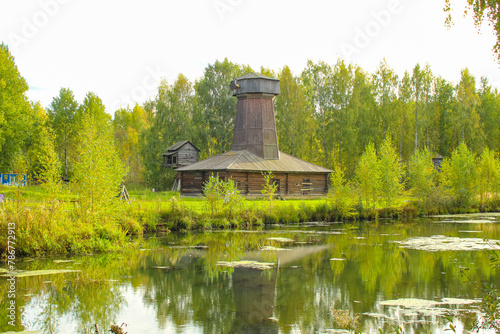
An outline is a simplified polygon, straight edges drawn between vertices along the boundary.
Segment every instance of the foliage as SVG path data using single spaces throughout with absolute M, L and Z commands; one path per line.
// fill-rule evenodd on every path
M 416 151 L 411 157 L 408 165 L 409 185 L 413 192 L 413 193 L 417 200 L 424 201 L 431 193 L 436 184 L 435 183 L 435 168 L 432 159 L 432 154 L 426 147 L 422 150 Z
M 400 161 L 398 156 L 392 144 L 392 141 L 390 137 L 386 137 L 379 150 L 379 166 L 380 188 L 379 192 L 385 200 L 386 207 L 388 207 L 392 204 L 393 200 L 401 195 L 404 189 L 405 185 L 403 178 L 405 171 L 404 166 Z
M 330 205 L 334 207 L 339 213 L 342 218 L 348 218 L 353 215 L 354 207 L 354 203 L 352 199 L 352 191 L 350 185 L 346 182 L 345 178 L 344 173 L 337 165 L 330 177 L 330 188 L 328 194 L 327 194 Z
M 494 200 L 497 198 L 500 191 L 500 161 L 496 153 L 486 147 L 478 160 L 477 165 L 477 191 L 483 208 L 489 200 Z
M 203 77 L 195 83 L 194 87 L 197 97 L 198 109 L 195 116 L 199 125 L 197 138 L 200 142 L 204 143 L 205 149 L 201 154 L 206 154 L 207 157 L 219 154 L 230 150 L 232 141 L 232 136 L 235 117 L 236 104 L 236 100 L 232 95 L 229 84 L 232 80 L 248 72 L 251 72 L 251 68 L 247 66 L 241 66 L 231 62 L 227 58 L 222 61 L 218 61 L 206 67 Z
M 55 136 L 55 148 L 60 160 L 64 162 L 64 178 L 68 181 L 70 172 L 69 167 L 70 160 L 75 159 L 75 146 L 78 140 L 76 136 L 77 132 L 76 115 L 79 106 L 72 91 L 68 88 L 61 88 L 58 97 L 54 97 L 50 107 L 48 110 L 49 122 Z
M 123 108 L 116 111 L 113 119 L 114 131 L 116 146 L 122 161 L 128 169 L 128 173 L 126 179 L 127 183 L 135 182 L 139 184 L 143 183 L 144 164 L 140 152 L 140 145 L 139 141 L 141 132 L 145 131 L 149 126 L 148 115 L 145 109 L 136 104 L 132 110 Z
M 210 212 L 211 217 L 213 217 L 219 213 L 221 209 L 224 197 L 224 192 L 223 181 L 216 175 L 210 174 L 208 181 L 204 182 L 203 191 L 208 208 Z
M 477 190 L 477 164 L 475 154 L 470 151 L 465 143 L 462 142 L 456 150 L 452 154 L 451 158 L 443 160 L 441 170 L 441 178 L 442 182 L 448 189 L 450 193 L 456 200 L 459 206 L 467 207 L 473 204 L 475 195 Z
M 220 179 L 218 175 L 210 174 L 208 181 L 204 182 L 203 190 L 207 207 L 210 213 L 210 219 L 222 212 L 226 213 L 229 219 L 233 218 L 233 215 L 237 215 L 241 211 L 243 198 L 240 194 L 240 192 L 237 188 L 236 184 L 232 179 L 224 180 Z
M 367 146 L 363 155 L 362 155 L 356 168 L 356 176 L 357 186 L 361 194 L 362 199 L 364 199 L 366 208 L 370 206 L 370 200 L 374 206 L 376 201 L 381 182 L 380 163 L 373 143 L 367 144 Z
M 103 103 L 94 93 L 88 93 L 79 111 L 79 125 L 78 136 L 80 140 L 77 147 L 77 157 L 74 163 L 74 172 L 71 182 L 72 188 L 78 195 L 78 199 L 81 210 L 82 217 L 87 217 L 90 221 L 104 213 L 109 206 L 116 200 L 120 185 L 123 181 L 126 171 L 115 149 L 114 144 L 111 120 L 109 115 L 105 113 Z
M 268 202 L 269 206 L 269 214 L 272 215 L 273 203 L 276 193 L 278 185 L 274 183 L 274 174 L 270 171 L 266 172 L 261 173 L 263 177 L 264 181 L 263 187 L 261 191 L 265 198 Z
M 1 43 L 0 46 L 0 172 L 6 173 L 16 170 L 19 166 L 19 161 L 23 146 L 31 131 L 32 123 L 32 109 L 25 94 L 28 90 L 28 86 L 25 79 L 20 74 L 12 56 L 5 44 Z
M 223 203 L 225 210 L 228 214 L 229 219 L 233 218 L 233 216 L 237 216 L 241 211 L 243 204 L 243 198 L 240 193 L 234 180 L 230 179 L 226 180 L 222 185 L 222 189 L 224 196 L 224 203 Z
M 163 80 L 158 88 L 158 93 L 154 101 L 152 101 L 150 107 L 153 115 L 150 127 L 146 127 L 141 133 L 141 146 L 140 150 L 144 167 L 144 180 L 149 187 L 159 190 L 165 190 L 170 188 L 173 184 L 175 173 L 172 169 L 163 167 L 163 155 L 167 148 L 179 141 L 191 138 L 192 122 L 193 116 L 193 89 L 192 84 L 184 75 L 180 74 L 177 78 L 173 85 L 169 85 L 167 81 Z

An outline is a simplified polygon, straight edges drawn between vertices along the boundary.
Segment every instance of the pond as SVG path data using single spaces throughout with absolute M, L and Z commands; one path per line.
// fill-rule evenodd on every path
M 500 283 L 499 275 L 491 270 L 489 254 L 497 248 L 496 240 L 500 240 L 500 226 L 495 215 L 439 217 L 405 223 L 385 220 L 355 224 L 329 224 L 315 223 L 270 227 L 257 231 L 216 231 L 188 234 L 170 233 L 145 239 L 143 248 L 110 254 L 61 258 L 26 259 L 16 264 L 18 270 L 25 274 L 15 279 L 15 299 L 6 298 L 13 287 L 8 275 L 0 278 L 0 332 L 25 330 L 37 333 L 94 333 L 96 324 L 101 334 L 115 322 L 130 334 L 141 333 L 348 333 L 354 328 L 364 333 L 395 332 L 398 326 L 406 333 L 442 333 L 453 324 L 459 334 L 473 328 L 479 316 L 478 307 L 481 286 Z M 9 304 L 13 299 L 16 305 L 13 320 L 9 317 Z

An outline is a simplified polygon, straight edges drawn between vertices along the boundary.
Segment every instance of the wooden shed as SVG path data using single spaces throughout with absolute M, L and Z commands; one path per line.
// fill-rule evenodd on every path
M 196 163 L 177 169 L 181 195 L 198 195 L 203 193 L 203 185 L 211 175 L 217 175 L 223 179 L 231 178 L 235 181 L 240 192 L 245 195 L 261 195 L 264 182 L 263 172 L 271 171 L 274 176 L 273 182 L 278 186 L 277 193 L 283 196 L 306 195 L 323 195 L 328 192 L 329 176 L 331 170 L 294 157 L 279 151 L 274 110 L 274 97 L 279 94 L 279 83 L 277 79 L 254 73 L 249 73 L 232 81 L 230 86 L 233 95 L 238 99 L 233 137 L 232 150 Z
M 199 149 L 193 144 L 188 140 L 183 140 L 185 141 L 180 141 L 169 147 L 165 153 L 163 153 L 163 166 L 169 168 L 177 168 L 190 165 L 194 163 L 198 162 L 199 156 Z

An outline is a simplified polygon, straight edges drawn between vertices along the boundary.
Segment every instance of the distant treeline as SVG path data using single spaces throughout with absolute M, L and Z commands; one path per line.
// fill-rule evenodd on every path
M 280 79 L 280 92 L 275 101 L 275 108 L 280 150 L 302 159 L 333 169 L 339 167 L 347 178 L 352 178 L 360 159 L 368 146 L 372 144 L 378 151 L 385 138 L 390 138 L 401 161 L 406 164 L 415 153 L 423 149 L 448 157 L 463 142 L 472 153 L 480 155 L 486 147 L 498 153 L 500 146 L 500 94 L 490 86 L 486 78 L 477 79 L 463 68 L 459 83 L 453 83 L 433 74 L 429 65 L 417 65 L 399 77 L 383 59 L 374 73 L 368 73 L 358 66 L 340 60 L 334 64 L 309 61 L 302 73 L 295 74 L 286 66 L 276 72 L 268 68 L 255 69 L 225 60 L 207 66 L 202 76 L 193 83 L 180 73 L 174 83 L 161 82 L 156 97 L 150 101 L 114 111 L 114 117 L 106 116 L 102 102 L 95 94 L 89 93 L 82 104 L 76 101 L 70 88 L 62 88 L 46 111 L 39 103 L 28 101 L 25 94 L 28 88 L 6 46 L 2 44 L 0 48 L 0 172 L 28 171 L 34 181 L 44 168 L 49 150 L 53 150 L 58 158 L 61 176 L 70 180 L 79 154 L 78 145 L 81 139 L 83 115 L 100 110 L 95 126 L 113 131 L 115 140 L 115 149 L 128 171 L 125 182 L 145 185 L 163 190 L 170 186 L 175 172 L 162 167 L 162 155 L 168 147 L 180 140 L 189 139 L 201 150 L 200 155 L 202 159 L 230 150 L 236 109 L 236 99 L 231 94 L 229 84 L 232 79 L 251 71 L 256 71 Z

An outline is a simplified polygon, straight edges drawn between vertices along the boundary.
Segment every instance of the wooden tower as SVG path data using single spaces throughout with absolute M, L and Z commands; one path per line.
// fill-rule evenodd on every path
M 279 94 L 279 80 L 255 73 L 248 73 L 232 81 L 230 86 L 233 96 L 237 96 L 237 111 L 236 115 L 232 148 L 235 151 L 246 150 L 258 156 L 267 160 L 275 160 L 279 159 L 279 151 L 274 110 L 274 97 Z

